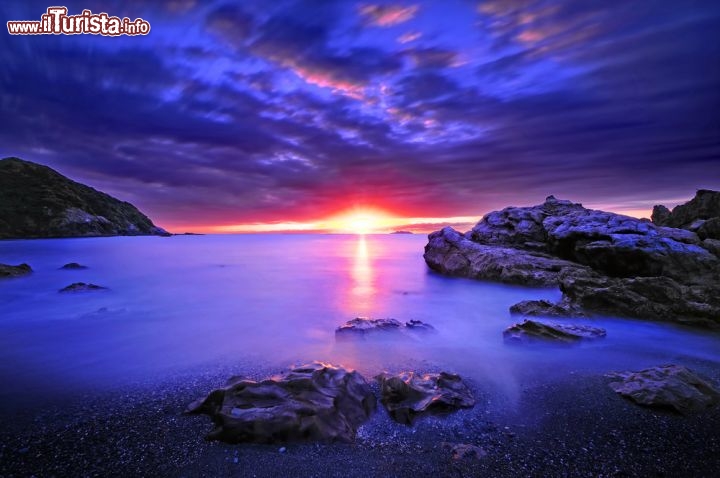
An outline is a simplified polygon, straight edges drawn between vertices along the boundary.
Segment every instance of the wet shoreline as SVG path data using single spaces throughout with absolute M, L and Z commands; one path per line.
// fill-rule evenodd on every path
M 518 396 L 514 399 L 490 384 L 467 380 L 478 401 L 475 407 L 448 415 L 423 417 L 412 427 L 396 424 L 381 407 L 360 429 L 354 444 L 323 444 L 231 445 L 203 440 L 212 425 L 207 417 L 182 415 L 183 408 L 191 401 L 224 382 L 231 373 L 242 373 L 254 379 L 281 371 L 277 368 L 247 364 L 211 369 L 126 388 L 85 394 L 11 410 L 3 405 L 0 417 L 6 426 L 0 434 L 0 476 L 462 476 L 709 476 L 720 467 L 720 411 L 717 407 L 695 415 L 685 416 L 639 407 L 614 394 L 602 375 L 586 372 L 571 373 L 563 378 L 548 380 L 542 368 L 525 370 Z M 716 383 L 720 382 L 720 368 L 712 361 L 684 360 L 685 364 Z M 459 443 L 477 445 L 487 454 L 483 457 L 454 460 L 448 447 Z

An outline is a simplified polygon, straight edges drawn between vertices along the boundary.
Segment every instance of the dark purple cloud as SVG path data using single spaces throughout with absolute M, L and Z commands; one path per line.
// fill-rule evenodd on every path
M 201 226 L 250 222 L 314 220 L 357 205 L 377 206 L 407 217 L 477 216 L 493 208 L 539 201 L 550 193 L 594 205 L 619 209 L 648 209 L 655 202 L 676 202 L 691 196 L 696 188 L 720 188 L 720 5 L 709 0 L 690 3 L 645 0 L 558 2 L 531 0 L 468 2 L 324 2 L 319 0 L 270 2 L 211 2 L 168 0 L 161 2 L 69 2 L 71 14 L 86 8 L 150 21 L 153 30 L 148 37 L 122 38 L 0 35 L 0 156 L 14 155 L 44 163 L 138 205 L 163 225 Z M 39 18 L 48 4 L 35 1 L 0 5 L 1 21 Z M 412 31 L 412 42 L 397 41 Z

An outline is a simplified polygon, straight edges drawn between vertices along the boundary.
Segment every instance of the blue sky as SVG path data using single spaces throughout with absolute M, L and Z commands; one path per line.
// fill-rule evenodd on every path
M 720 3 L 712 1 L 595 0 L 567 2 L 525 0 L 368 2 L 322 0 L 215 2 L 185 0 L 64 2 L 72 15 L 85 9 L 149 21 L 153 28 L 148 36 L 114 38 L 95 36 L 0 36 L 0 156 L 18 156 L 52 166 L 67 175 L 137 204 L 159 224 L 200 229 L 229 224 L 315 221 L 351 208 L 371 207 L 408 218 L 475 216 L 504 206 L 537 203 L 550 193 L 590 205 L 638 214 L 659 202 L 673 204 L 690 198 L 698 188 L 720 188 Z M 1 20 L 37 20 L 50 4 L 27 0 L 0 4 Z

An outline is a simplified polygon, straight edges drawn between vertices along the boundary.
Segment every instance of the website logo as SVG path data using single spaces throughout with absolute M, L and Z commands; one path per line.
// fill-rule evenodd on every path
M 39 21 L 7 21 L 8 33 L 12 35 L 47 35 L 51 34 L 58 35 L 62 34 L 66 35 L 87 34 L 110 36 L 117 36 L 126 35 L 130 36 L 141 35 L 146 35 L 151 31 L 150 23 L 140 18 L 131 21 L 128 17 L 121 18 L 103 13 L 94 14 L 88 9 L 83 10 L 80 15 L 68 15 L 68 8 L 61 6 L 54 6 L 48 8 Z

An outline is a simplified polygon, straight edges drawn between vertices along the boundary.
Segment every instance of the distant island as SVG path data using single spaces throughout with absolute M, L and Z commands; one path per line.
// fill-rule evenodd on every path
M 390 234 L 413 234 L 413 232 L 409 231 L 401 230 L 397 230 L 399 231 L 394 231 Z
M 70 237 L 157 235 L 166 236 L 171 234 L 156 225 L 133 205 L 74 181 L 46 166 L 13 157 L 0 160 L 0 239 Z

